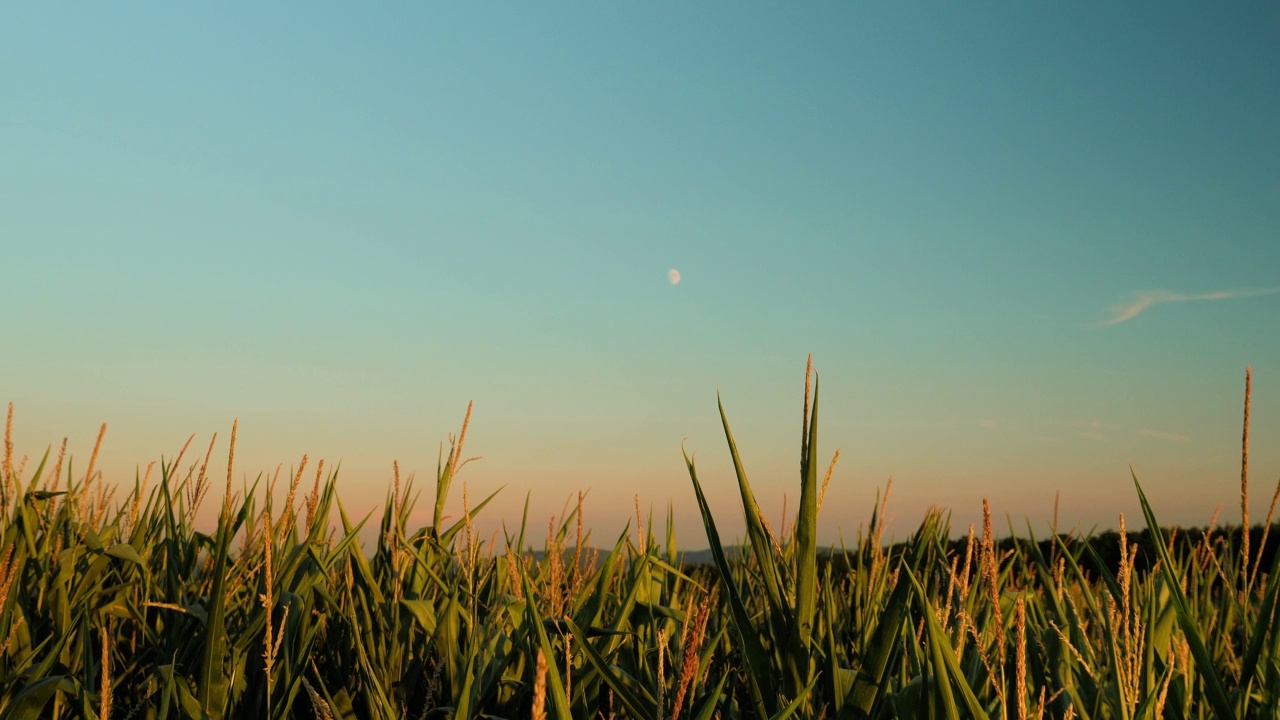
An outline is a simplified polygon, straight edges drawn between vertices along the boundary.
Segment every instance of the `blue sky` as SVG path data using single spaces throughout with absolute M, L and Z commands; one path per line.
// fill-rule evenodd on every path
M 895 533 L 907 534 L 929 504 L 947 505 L 962 528 L 990 497 L 995 511 L 1044 526 L 1060 489 L 1063 524 L 1107 526 L 1136 508 L 1127 468 L 1133 462 L 1163 520 L 1199 524 L 1237 495 L 1243 366 L 1255 368 L 1252 480 L 1260 516 L 1280 469 L 1280 335 L 1280 141 L 1280 9 L 1098 4 L 911 7 L 900 4 L 498 4 L 448 7 L 299 4 L 182 7 L 123 4 L 86 8 L 43 4 L 6 10 L 0 36 L 0 221 L 8 350 L 0 359 L 0 390 L 16 404 L 19 451 L 37 455 L 64 436 L 84 459 L 101 422 L 110 423 L 102 464 L 109 480 L 131 480 L 136 466 L 241 421 L 237 466 L 247 476 L 308 455 L 342 462 L 341 496 L 353 510 L 370 510 L 384 495 L 393 461 L 431 477 L 439 445 L 475 400 L 465 478 L 474 497 L 506 485 L 485 522 L 515 521 L 528 492 L 535 527 L 588 487 L 587 518 L 609 539 L 633 516 L 632 496 L 661 513 L 672 503 L 687 546 L 703 545 L 679 444 L 696 451 L 727 533 L 741 532 L 714 398 L 721 391 L 765 511 L 780 516 L 783 492 L 795 499 L 802 369 L 810 352 L 822 379 L 822 449 L 843 448 L 820 528 L 827 541 L 867 520 L 875 490 L 892 474 Z

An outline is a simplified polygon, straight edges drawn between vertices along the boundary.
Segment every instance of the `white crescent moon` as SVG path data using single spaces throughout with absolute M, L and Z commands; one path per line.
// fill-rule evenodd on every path
M 673 268 L 668 271 L 668 276 L 669 280 L 672 285 L 676 285 L 680 283 L 681 277 L 680 272 Z

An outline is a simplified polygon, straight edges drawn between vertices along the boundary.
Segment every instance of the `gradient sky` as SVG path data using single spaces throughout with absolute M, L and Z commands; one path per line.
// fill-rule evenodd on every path
M 465 454 L 484 456 L 463 471 L 472 499 L 507 486 L 480 519 L 486 531 L 517 521 L 527 493 L 535 534 L 581 488 L 598 543 L 610 543 L 633 515 L 633 496 L 660 515 L 673 506 L 683 547 L 705 546 L 679 444 L 694 452 L 724 535 L 739 536 L 742 525 L 715 400 L 720 390 L 759 499 L 777 527 L 785 492 L 795 508 L 804 361 L 811 352 L 821 379 L 821 454 L 843 449 L 820 524 L 824 542 L 855 535 L 889 476 L 894 534 L 905 537 L 932 503 L 950 507 L 957 530 L 978 518 L 984 496 L 997 514 L 1044 529 L 1060 489 L 1063 526 L 1115 526 L 1117 513 L 1138 514 L 1127 465 L 1132 462 L 1163 522 L 1204 525 L 1219 502 L 1237 523 L 1244 366 L 1253 364 L 1253 515 L 1263 515 L 1280 468 L 1280 42 L 1277 5 L 1175 7 L 1165 3 L 793 4 L 581 2 L 374 6 L 327 3 L 23 5 L 5 8 L 0 26 L 0 291 L 6 340 L 0 359 L 0 399 L 15 402 L 18 452 L 36 456 L 66 436 L 82 468 L 101 421 L 110 425 L 100 464 L 108 480 L 132 482 L 136 466 L 219 432 L 219 463 L 233 418 L 240 418 L 237 477 L 309 456 L 342 463 L 340 494 L 351 512 L 365 513 L 383 500 L 394 461 L 431 479 L 440 445 L 476 401 Z

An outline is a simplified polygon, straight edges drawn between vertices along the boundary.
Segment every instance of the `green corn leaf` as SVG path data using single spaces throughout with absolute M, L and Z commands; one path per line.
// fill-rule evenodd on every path
M 818 383 L 815 377 L 811 415 L 803 442 L 800 503 L 795 524 L 795 616 L 791 639 L 791 651 L 788 658 L 792 666 L 791 673 L 793 678 L 809 679 L 811 672 L 809 660 L 814 619 L 816 612 L 817 497 L 818 437 Z M 792 693 L 799 688 L 793 687 Z
M 1268 577 L 1263 601 L 1257 612 L 1258 621 L 1252 629 L 1252 633 L 1247 644 L 1240 677 L 1236 692 L 1240 704 L 1248 701 L 1248 691 L 1256 671 L 1266 637 L 1269 633 L 1274 637 L 1280 630 L 1280 612 L 1277 612 L 1277 596 L 1280 591 L 1280 552 L 1276 552 Z M 1273 655 L 1269 660 L 1274 666 L 1280 659 Z
M 220 522 L 214 557 L 214 580 L 208 603 L 208 618 L 205 627 L 196 696 L 198 702 L 212 720 L 222 720 L 229 690 L 224 673 L 224 661 L 227 650 L 227 640 L 225 627 L 226 597 L 225 588 L 228 546 L 231 531 L 229 519 L 224 517 Z
M 695 720 L 710 720 L 714 717 L 718 701 L 723 693 L 725 685 L 729 677 L 728 674 L 722 674 L 713 692 L 709 693 L 704 701 L 703 706 L 695 716 Z
M 817 682 L 816 678 L 798 693 L 797 697 L 786 706 L 771 716 L 771 720 L 785 720 L 791 717 L 803 706 L 808 702 L 809 696 Z
M 107 555 L 133 563 L 145 569 L 147 564 L 132 546 L 126 543 L 117 543 L 105 551 Z
M 50 699 L 59 691 L 73 698 L 78 689 L 74 681 L 69 677 L 58 675 L 39 679 L 16 694 L 11 705 L 7 708 L 4 716 L 6 720 L 39 720 Z
M 432 636 L 436 632 L 437 622 L 434 605 L 431 601 L 402 599 L 400 604 L 407 609 L 428 637 Z
M 656 720 L 656 716 L 648 710 L 652 705 L 651 701 L 647 702 L 636 695 L 617 673 L 613 667 L 592 644 L 587 634 L 570 620 L 564 621 L 575 638 L 577 647 L 582 650 L 588 662 L 620 700 L 629 715 L 642 720 Z
M 826 655 L 823 670 L 828 686 L 828 692 L 833 705 L 832 709 L 838 714 L 843 707 L 846 696 L 855 676 L 852 672 L 840 666 L 838 632 L 839 624 L 836 613 L 835 604 L 829 595 L 827 600 L 822 604 Z M 831 563 L 827 564 L 824 576 L 824 585 L 829 589 L 833 585 Z
M 1176 573 L 1174 564 L 1159 525 L 1136 476 L 1131 468 L 1131 473 L 1148 528 L 1153 538 L 1153 542 L 1161 561 L 1161 572 L 1168 584 L 1178 621 L 1189 646 L 1196 667 L 1204 679 L 1209 701 L 1219 719 L 1228 720 L 1236 716 L 1224 686 L 1201 636 Z
M 739 486 L 748 535 L 749 543 L 759 565 L 766 590 L 766 596 L 772 617 L 772 636 L 777 643 L 788 636 L 793 621 L 791 609 L 782 594 L 779 573 L 774 560 L 774 549 L 749 482 L 722 404 L 718 396 L 718 404 L 723 427 Z
M 47 446 L 45 451 L 32 476 L 28 485 L 28 488 L 24 495 L 30 495 L 37 492 L 35 489 L 39 484 L 51 452 L 51 446 Z
M 899 645 L 899 637 L 906 619 L 913 589 L 912 584 L 900 576 L 884 608 L 880 613 L 869 647 L 864 656 L 851 690 L 845 699 L 838 718 L 868 718 L 883 691 L 886 670 L 891 656 Z M 935 535 L 937 519 L 931 512 L 926 517 L 916 535 L 916 541 L 911 544 L 908 556 L 900 567 L 918 568 L 922 554 L 918 550 L 923 544 L 924 539 Z
M 719 537 L 715 523 L 696 473 L 693 461 L 686 453 L 684 457 L 691 478 L 710 548 L 724 588 L 728 597 L 735 634 L 740 640 L 749 671 L 748 683 L 757 714 L 763 716 L 768 714 L 765 710 L 765 698 L 777 698 L 774 682 L 774 673 L 753 619 L 747 611 Z
M 440 545 L 446 547 L 450 545 L 457 534 L 466 527 L 467 519 L 464 517 L 457 521 L 441 534 L 439 539 Z M 472 518 L 491 502 L 505 486 L 505 485 L 496 490 L 485 498 L 475 506 L 470 509 L 470 514 Z
M 538 596 L 527 574 L 522 576 L 525 597 L 530 599 L 525 608 L 527 623 L 533 630 L 536 646 L 541 649 L 546 659 L 547 675 L 547 684 L 549 688 L 553 714 L 560 720 L 572 720 L 570 705 L 555 659 L 555 654 L 532 599 Z
M 936 670 L 943 670 L 947 675 L 938 679 L 938 685 L 948 717 L 959 718 L 958 711 L 950 687 L 952 683 L 960 689 L 965 706 L 967 717 L 977 720 L 986 720 L 988 716 L 972 689 L 960 668 L 951 646 L 949 637 L 938 621 L 936 612 L 928 600 L 924 587 L 909 567 L 903 567 L 914 589 L 919 611 L 924 617 L 930 650 Z

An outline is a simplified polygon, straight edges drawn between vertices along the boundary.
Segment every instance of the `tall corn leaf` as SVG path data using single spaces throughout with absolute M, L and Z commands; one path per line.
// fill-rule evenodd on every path
M 801 493 L 794 533 L 796 570 L 795 577 L 795 616 L 791 639 L 791 651 L 789 659 L 792 665 L 792 676 L 808 680 L 811 673 L 810 662 L 810 648 L 816 611 L 817 498 L 818 434 L 818 383 L 815 377 L 811 415 L 802 441 Z M 792 693 L 798 692 L 800 687 L 792 687 Z
M 696 473 L 693 461 L 686 452 L 684 457 L 691 479 L 714 561 L 727 595 L 735 634 L 742 644 L 744 656 L 749 670 L 748 685 L 757 714 L 762 717 L 770 714 L 764 710 L 767 697 L 771 703 L 778 696 L 774 680 L 774 671 L 754 623 L 745 606 L 742 595 L 733 577 L 732 570 L 721 543 L 715 523 Z
M 225 675 L 224 666 L 228 643 L 225 626 L 226 606 L 226 582 L 229 538 L 232 532 L 231 518 L 227 516 L 221 521 L 217 535 L 213 566 L 213 584 L 207 607 L 208 618 L 205 625 L 200 668 L 197 684 L 197 701 L 212 720 L 220 720 L 224 715 L 229 688 Z
M 560 720 L 572 720 L 569 700 L 555 660 L 555 654 L 533 600 L 537 596 L 528 575 L 524 574 L 522 579 L 526 601 L 526 619 L 534 634 L 533 640 L 545 656 L 547 669 L 547 683 L 554 715 Z
M 958 687 L 965 705 L 966 717 L 982 720 L 986 720 L 988 716 L 961 669 L 950 643 L 950 638 L 937 619 L 937 614 L 929 600 L 924 587 L 910 568 L 903 568 L 914 590 L 919 611 L 924 617 L 929 647 L 935 670 L 944 672 L 945 676 L 937 678 L 937 684 L 942 701 L 949 717 L 954 718 L 958 717 L 958 711 L 950 685 Z
M 1246 645 L 1246 651 L 1241 667 L 1240 679 L 1236 690 L 1237 702 L 1243 715 L 1250 697 L 1250 690 L 1266 638 L 1269 634 L 1274 638 L 1280 631 L 1280 611 L 1277 611 L 1277 598 L 1280 591 L 1280 552 L 1276 552 L 1268 576 L 1263 601 L 1257 611 L 1257 621 L 1252 629 L 1252 633 Z M 1270 665 L 1275 665 L 1280 659 L 1273 654 L 1270 659 Z
M 817 677 L 806 686 L 800 689 L 795 698 L 789 704 L 782 708 L 771 716 L 771 720 L 786 720 L 794 716 L 809 700 L 809 696 L 817 682 Z
M 1199 628 L 1182 587 L 1163 534 L 1132 467 L 1131 473 L 1146 522 L 1161 562 L 1161 572 L 1169 587 L 1179 625 L 1183 631 L 1196 667 L 1204 679 L 1209 701 L 1217 717 L 1226 720 L 1236 716 L 1220 676 L 1200 634 Z
M 56 693 L 61 692 L 73 697 L 78 687 L 71 679 L 60 675 L 56 675 L 39 679 L 17 693 L 11 705 L 5 709 L 4 718 L 8 720 L 37 720 L 43 715 L 45 708 Z
M 902 629 L 907 618 L 913 589 L 912 584 L 900 575 L 872 633 L 868 651 L 863 656 L 852 687 L 845 699 L 838 717 L 844 720 L 869 717 L 883 692 L 888 667 L 891 656 L 899 646 Z M 937 531 L 938 517 L 933 513 L 929 513 L 918 530 L 899 568 L 919 569 L 924 553 L 925 539 L 933 537 Z
M 741 495 L 749 542 L 760 569 L 766 590 L 766 598 L 772 617 L 773 638 L 775 642 L 781 642 L 793 624 L 792 611 L 781 590 L 779 573 L 774 560 L 773 543 L 766 528 L 757 502 L 748 479 L 722 403 L 717 396 L 719 410 Z
M 656 720 L 656 715 L 648 710 L 647 703 L 634 693 L 604 656 L 593 646 L 588 635 L 571 620 L 565 620 L 577 642 L 577 646 L 582 649 L 589 663 L 619 699 L 630 715 L 641 720 Z
M 721 676 L 715 689 L 707 695 L 702 708 L 699 711 L 694 717 L 694 720 L 711 720 L 714 716 L 717 704 L 723 693 L 724 687 L 730 676 L 726 673 Z

